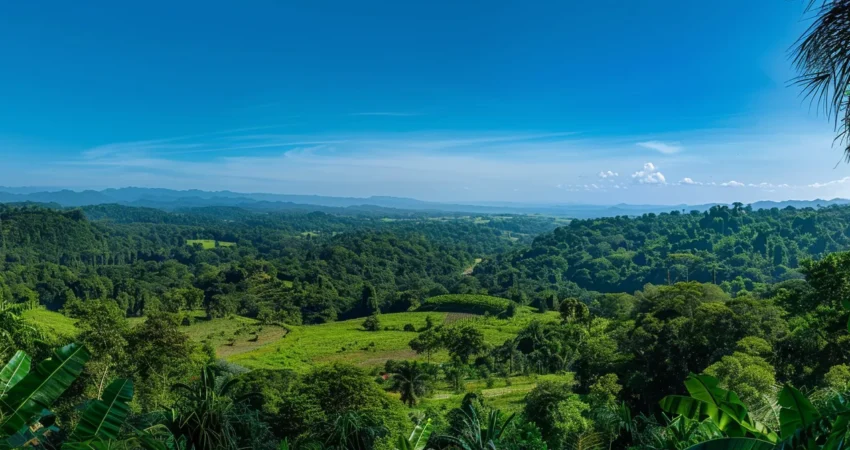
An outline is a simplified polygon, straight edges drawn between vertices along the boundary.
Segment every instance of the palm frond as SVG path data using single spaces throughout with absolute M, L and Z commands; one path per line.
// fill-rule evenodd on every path
M 578 434 L 565 446 L 569 450 L 599 450 L 605 447 L 606 442 L 603 434 L 596 432 L 586 432 L 584 433 Z
M 850 86 L 850 11 L 850 0 L 838 0 L 828 1 L 810 0 L 807 10 L 815 14 L 814 22 L 793 47 L 793 62 L 800 74 L 793 82 L 802 88 L 803 96 L 811 101 L 816 108 L 821 110 L 832 120 L 837 134 L 834 141 L 843 146 L 846 161 L 850 162 L 850 142 L 848 134 L 850 130 L 850 98 L 847 91 Z

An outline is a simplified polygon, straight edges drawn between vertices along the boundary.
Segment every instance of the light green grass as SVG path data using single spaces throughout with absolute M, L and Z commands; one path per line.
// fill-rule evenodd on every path
M 217 357 L 226 359 L 238 354 L 252 351 L 279 340 L 287 333 L 286 328 L 274 325 L 263 325 L 254 319 L 238 316 L 208 320 L 204 311 L 198 310 L 191 313 L 194 319 L 190 325 L 180 326 L 180 330 L 188 335 L 190 339 L 198 343 L 209 342 L 216 350 Z M 127 318 L 132 327 L 144 322 L 144 317 Z
M 236 246 L 236 242 L 220 241 L 212 240 L 208 239 L 192 239 L 186 241 L 186 244 L 190 246 L 197 244 L 201 244 L 204 249 L 212 249 L 217 246 L 224 247 Z
M 460 407 L 463 398 L 467 392 L 476 392 L 485 398 L 488 404 L 504 412 L 517 412 L 523 408 L 526 394 L 537 385 L 537 377 L 519 376 L 509 377 L 510 382 L 509 386 L 503 378 L 494 378 L 494 384 L 488 388 L 484 379 L 468 380 L 464 387 L 464 392 L 458 393 L 454 392 L 443 382 L 438 383 L 435 390 L 428 397 L 423 399 L 419 407 L 432 406 L 444 406 L 448 409 Z
M 39 308 L 22 312 L 22 316 L 25 320 L 38 328 L 49 337 L 59 340 L 71 338 L 77 335 L 78 331 L 75 325 L 76 321 L 57 312 L 50 311 L 45 309 Z
M 382 314 L 379 319 L 383 330 L 374 332 L 365 331 L 362 327 L 363 318 L 317 325 L 290 326 L 290 333 L 278 341 L 266 345 L 255 350 L 238 354 L 228 359 L 233 362 L 252 368 L 282 369 L 286 368 L 302 371 L 319 364 L 339 361 L 366 367 L 381 367 L 389 359 L 410 359 L 425 360 L 424 356 L 416 355 L 409 347 L 408 342 L 416 337 L 418 333 L 401 331 L 406 323 L 413 324 L 418 330 L 425 326 L 426 316 L 431 316 L 436 324 L 446 323 L 455 326 L 461 323 L 472 324 L 483 333 L 486 341 L 494 345 L 499 345 L 512 338 L 532 320 L 557 321 L 559 317 L 554 313 L 540 314 L 531 312 L 531 308 L 522 308 L 516 318 L 502 319 L 459 313 L 429 312 L 414 312 Z M 444 351 L 431 356 L 431 362 L 443 362 L 449 358 Z
M 186 243 L 187 245 L 192 246 L 197 244 L 201 244 L 204 249 L 210 249 L 215 248 L 215 240 L 199 239 L 194 239 L 190 240 L 187 240 Z
M 250 368 L 289 369 L 304 371 L 316 365 L 338 361 L 352 364 L 367 368 L 382 367 L 388 359 L 408 359 L 425 360 L 424 356 L 416 355 L 409 347 L 409 342 L 419 333 L 402 331 L 405 324 L 411 323 L 418 330 L 425 326 L 426 317 L 430 316 L 436 325 L 457 326 L 469 323 L 482 332 L 487 343 L 495 346 L 513 338 L 534 319 L 552 323 L 559 320 L 557 312 L 537 313 L 530 307 L 520 307 L 516 317 L 505 319 L 488 317 L 467 313 L 426 312 L 408 312 L 379 315 L 382 331 L 370 332 L 362 329 L 363 318 L 317 325 L 289 326 L 285 328 L 261 324 L 253 319 L 236 316 L 225 318 L 206 320 L 203 311 L 194 312 L 195 321 L 190 325 L 180 327 L 192 340 L 199 343 L 206 341 L 211 343 L 220 357 Z M 48 336 L 72 338 L 78 333 L 74 320 L 56 312 L 38 309 L 22 313 L 25 319 L 43 330 Z M 431 362 L 444 362 L 449 359 L 445 351 L 432 355 Z M 128 318 L 132 327 L 144 322 L 145 318 Z M 496 383 L 497 387 L 504 383 L 500 378 Z M 474 383 L 468 389 L 478 389 Z
M 473 264 L 464 269 L 462 273 L 463 275 L 468 276 L 472 275 L 476 266 L 482 262 L 484 260 L 481 258 L 475 258 Z

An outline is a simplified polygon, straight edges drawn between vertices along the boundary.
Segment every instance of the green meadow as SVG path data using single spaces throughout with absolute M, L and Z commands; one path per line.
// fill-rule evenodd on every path
M 290 326 L 264 325 L 253 319 L 237 316 L 208 320 L 201 311 L 195 311 L 193 323 L 180 327 L 194 341 L 199 343 L 208 342 L 215 348 L 219 357 L 249 368 L 308 370 L 311 366 L 338 361 L 351 363 L 369 369 L 380 367 L 389 359 L 412 359 L 425 360 L 425 355 L 416 355 L 407 345 L 418 333 L 403 330 L 405 325 L 410 323 L 417 330 L 423 329 L 429 316 L 436 325 L 443 324 L 450 326 L 462 323 L 471 323 L 484 334 L 486 342 L 492 345 L 499 345 L 512 338 L 532 320 L 557 321 L 559 316 L 554 312 L 541 314 L 528 307 L 522 307 L 515 317 L 505 319 L 468 313 L 440 312 L 406 312 L 380 315 L 381 331 L 365 331 L 362 326 L 363 318 L 313 325 Z M 43 331 L 47 335 L 58 339 L 74 337 L 77 333 L 74 320 L 56 312 L 37 309 L 24 312 L 24 318 Z M 448 359 L 446 352 L 439 352 L 431 356 L 431 362 L 442 362 Z M 130 318 L 131 326 L 141 322 L 144 318 Z
M 453 326 L 470 323 L 483 332 L 487 344 L 496 346 L 513 337 L 533 320 L 555 322 L 560 319 L 556 312 L 541 314 L 529 307 L 521 307 L 515 317 L 503 319 L 492 316 L 454 312 L 405 312 L 380 315 L 381 331 L 367 331 L 362 328 L 363 318 L 313 325 L 291 326 L 264 325 L 254 319 L 237 316 L 208 320 L 202 310 L 191 313 L 192 323 L 180 327 L 192 340 L 200 344 L 207 342 L 215 348 L 218 357 L 251 369 L 287 369 L 304 372 L 317 365 L 335 362 L 350 363 L 371 371 L 379 372 L 388 360 L 426 360 L 425 355 L 416 355 L 409 347 L 408 342 L 417 336 L 417 332 L 403 331 L 405 325 L 412 324 L 418 331 L 425 327 L 427 316 L 437 325 Z M 537 384 L 538 376 L 513 376 L 507 379 L 494 376 L 489 382 L 482 379 L 466 380 L 463 393 L 454 392 L 444 381 L 438 382 L 430 396 L 423 400 L 424 405 L 449 408 L 458 407 L 466 392 L 477 392 L 489 400 L 491 404 L 505 411 L 520 410 L 525 394 Z M 74 320 L 59 313 L 41 309 L 25 311 L 23 317 L 50 338 L 59 341 L 71 339 L 78 333 Z M 436 363 L 449 361 L 447 353 L 442 351 L 431 355 L 430 361 Z M 142 322 L 145 318 L 129 318 L 130 325 L 134 326 Z
M 208 239 L 192 239 L 190 240 L 186 240 L 186 244 L 190 246 L 197 244 L 201 244 L 204 249 L 211 249 L 217 247 L 226 247 L 235 246 L 236 244 L 235 242 L 219 241 Z

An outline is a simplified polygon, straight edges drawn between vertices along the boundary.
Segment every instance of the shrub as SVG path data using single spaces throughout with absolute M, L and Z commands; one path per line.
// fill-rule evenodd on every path
M 416 329 L 414 325 L 410 323 L 404 325 L 403 330 L 407 332 L 416 332 Z
M 362 324 L 363 328 L 367 331 L 379 331 L 381 328 L 380 322 L 377 314 L 373 314 L 368 317 Z
M 481 314 L 489 313 L 496 315 L 501 315 L 506 313 L 512 302 L 506 299 L 484 295 L 460 294 L 451 294 L 428 298 L 423 303 L 419 310 L 435 311 L 462 312 Z

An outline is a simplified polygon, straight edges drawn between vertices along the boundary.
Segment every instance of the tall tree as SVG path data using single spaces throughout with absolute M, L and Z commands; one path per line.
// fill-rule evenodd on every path
M 430 389 L 430 377 L 419 362 L 402 361 L 398 366 L 396 371 L 392 376 L 390 389 L 400 393 L 400 397 L 401 401 L 409 406 L 414 406 L 418 401 L 420 397 L 427 395 Z

